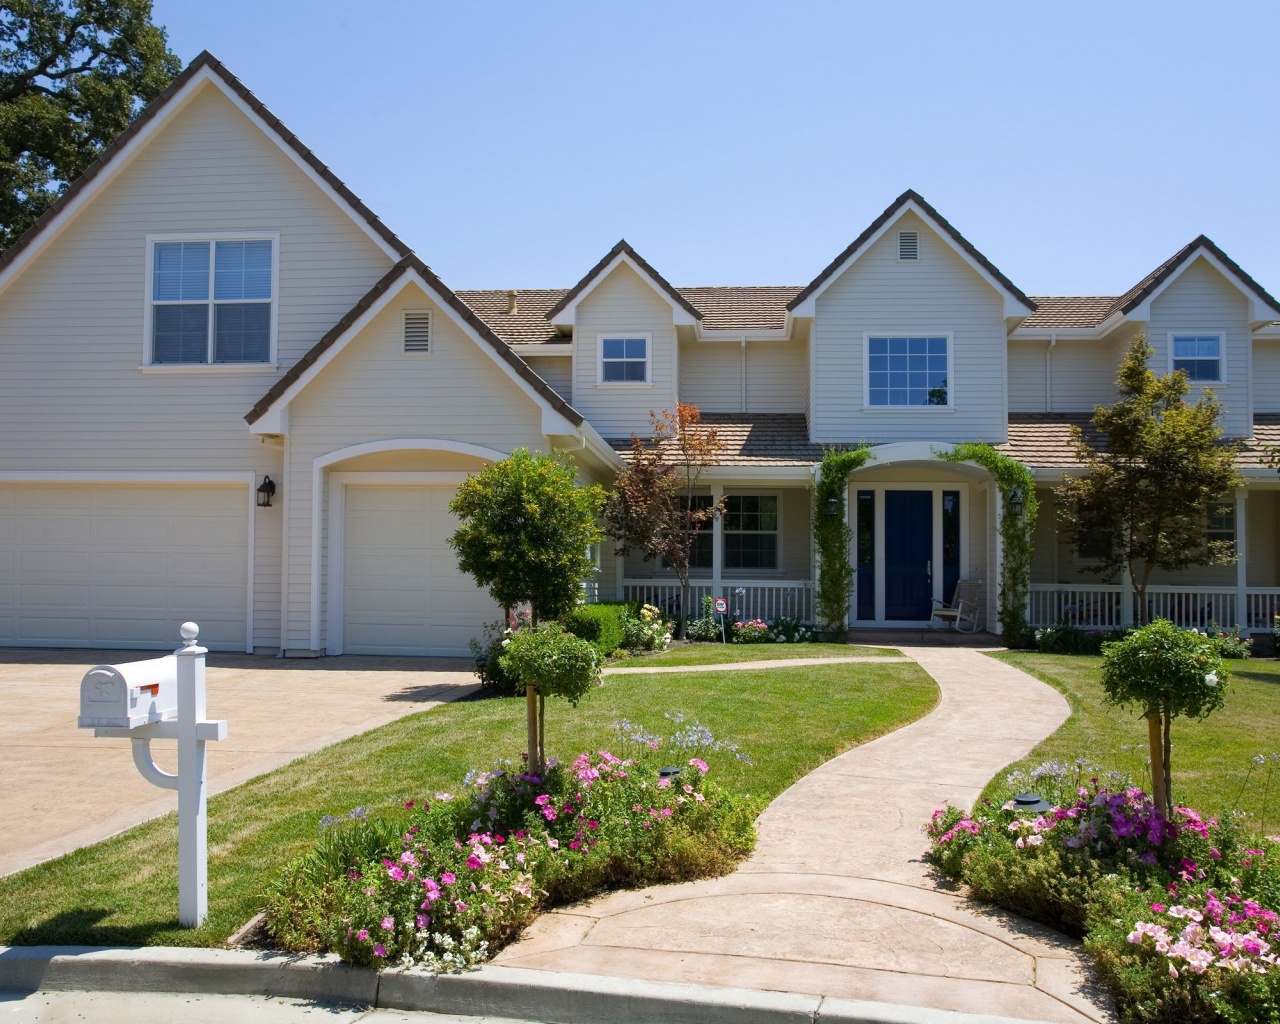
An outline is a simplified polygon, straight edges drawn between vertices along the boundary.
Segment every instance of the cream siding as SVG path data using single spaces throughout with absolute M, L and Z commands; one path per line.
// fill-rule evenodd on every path
M 627 437 L 633 432 L 648 434 L 650 410 L 673 409 L 676 402 L 677 345 L 671 305 L 626 264 L 620 264 L 595 286 L 577 307 L 574 334 L 574 405 L 604 437 Z M 598 337 L 603 334 L 648 334 L 651 338 L 649 385 L 599 385 Z
M 317 458 L 356 444 L 393 439 L 442 439 L 482 446 L 506 453 L 517 447 L 545 450 L 540 409 L 451 318 L 414 286 L 410 286 L 358 334 L 290 405 L 289 606 L 287 649 L 302 652 L 310 648 L 313 463 Z M 483 465 L 464 456 L 401 453 L 360 464 L 359 469 L 459 470 Z M 402 350 L 401 324 L 404 309 L 432 307 L 434 344 L 428 356 L 406 356 Z M 322 586 L 320 648 L 324 648 L 328 595 Z M 327 568 L 327 523 L 321 530 L 321 581 Z
M 1051 412 L 1089 412 L 1098 404 L 1106 404 L 1115 400 L 1115 378 L 1124 349 L 1116 344 L 1103 341 L 1060 339 L 1052 351 L 1052 374 Z M 1013 397 L 1011 379 L 1011 402 Z
M 528 360 L 530 367 L 544 380 L 567 402 L 572 404 L 572 357 L 564 357 L 537 357 Z
M 802 337 L 783 342 L 748 342 L 746 349 L 747 361 L 747 385 L 746 408 L 748 412 L 765 413 L 802 413 L 805 409 L 808 380 L 807 374 L 808 346 Z
M 1255 413 L 1280 413 L 1280 339 L 1266 339 L 1253 341 L 1252 388 Z
M 811 433 L 816 442 L 846 442 L 869 440 L 1005 441 L 1007 433 L 1006 338 L 1002 296 L 914 214 L 906 214 L 818 297 L 813 325 L 814 385 Z M 900 410 L 864 409 L 864 335 L 868 333 L 952 333 L 954 380 L 949 382 L 954 408 L 919 408 Z M 919 229 L 919 262 L 899 263 L 896 242 L 898 229 Z
M 1046 397 L 1046 357 L 1047 343 L 1038 341 L 1028 342 L 1011 342 L 1008 347 L 1009 405 L 1010 412 L 1047 412 Z
M 1224 371 L 1225 381 L 1210 386 L 1225 409 L 1221 424 L 1228 437 L 1246 437 L 1252 434 L 1252 414 L 1249 387 L 1251 377 L 1252 341 L 1247 300 L 1234 285 L 1203 259 L 1196 259 L 1151 302 L 1151 316 L 1148 326 L 1148 340 L 1154 349 L 1153 368 L 1161 374 L 1171 372 L 1169 331 L 1208 330 L 1225 331 Z M 1201 386 L 1192 386 L 1192 399 L 1201 392 Z
M 212 85 L 205 87 L 70 224 L 0 297 L 0 436 L 25 440 L 4 447 L 0 469 L 103 471 L 251 471 L 283 483 L 282 453 L 251 435 L 242 417 L 274 382 L 278 372 L 143 374 L 146 234 L 246 231 L 279 231 L 278 353 L 281 372 L 299 358 L 391 266 L 391 259 Z M 258 510 L 255 529 L 255 645 L 271 648 L 279 645 L 281 493 L 272 509 Z
M 679 390 L 680 401 L 697 405 L 702 412 L 744 412 L 748 407 L 744 404 L 741 343 L 737 340 L 712 342 L 692 340 L 680 343 L 679 358 L 680 371 Z

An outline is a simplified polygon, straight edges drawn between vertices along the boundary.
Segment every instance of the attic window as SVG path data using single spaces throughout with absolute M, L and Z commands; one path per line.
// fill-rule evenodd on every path
M 918 261 L 919 252 L 918 247 L 918 231 L 912 230 L 898 232 L 898 261 L 903 262 L 911 262 Z
M 426 353 L 430 351 L 430 311 L 406 311 L 404 317 L 403 349 L 405 353 Z

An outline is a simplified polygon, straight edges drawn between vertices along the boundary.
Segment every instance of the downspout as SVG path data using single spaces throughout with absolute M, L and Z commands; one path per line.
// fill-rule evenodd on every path
M 1045 402 L 1045 412 L 1052 412 L 1052 352 L 1056 345 L 1056 332 L 1052 332 L 1050 338 L 1046 351 L 1045 374 L 1045 385 L 1046 389 Z
M 748 412 L 747 379 L 747 338 L 744 333 L 740 339 L 740 349 L 741 353 L 740 366 L 740 411 L 744 413 Z

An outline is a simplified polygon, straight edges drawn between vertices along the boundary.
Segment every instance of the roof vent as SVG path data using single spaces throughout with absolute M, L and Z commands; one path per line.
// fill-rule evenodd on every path
M 508 291 L 508 315 L 515 315 L 518 311 L 518 290 L 512 289 Z
M 918 247 L 918 231 L 912 230 L 906 230 L 898 232 L 898 261 L 918 261 L 919 252 Z
M 430 351 L 430 311 L 406 311 L 404 315 L 404 333 L 403 337 L 404 353 L 425 353 Z

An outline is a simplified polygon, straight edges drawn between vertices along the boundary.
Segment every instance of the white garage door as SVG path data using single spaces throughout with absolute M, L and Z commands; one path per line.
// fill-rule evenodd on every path
M 128 649 L 173 649 L 179 644 L 179 624 L 191 618 L 201 626 L 201 643 L 215 650 L 245 651 L 247 586 L 248 502 L 246 487 L 166 485 L 91 485 L 0 484 L 0 645 Z
M 348 653 L 435 656 L 461 656 L 469 654 L 468 639 L 479 636 L 484 624 L 501 618 L 501 610 L 473 580 L 458 569 L 456 555 L 446 541 L 457 525 L 447 508 L 456 488 L 452 486 L 347 486 L 345 492 L 343 650 Z

